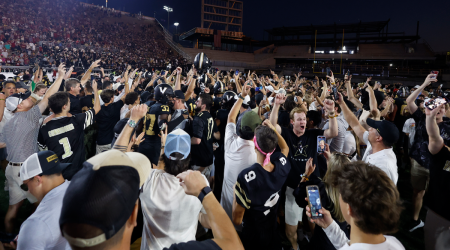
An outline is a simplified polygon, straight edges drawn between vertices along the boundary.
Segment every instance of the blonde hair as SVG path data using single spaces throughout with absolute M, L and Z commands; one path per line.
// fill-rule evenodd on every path
M 327 164 L 327 171 L 323 179 L 325 186 L 326 191 L 331 201 L 333 202 L 334 206 L 333 210 L 329 212 L 331 212 L 338 222 L 342 222 L 345 221 L 344 217 L 341 210 L 340 205 L 339 198 L 340 194 L 338 188 L 334 188 L 330 182 L 333 170 L 340 166 L 350 162 L 350 161 L 347 155 L 333 153 Z
M 293 120 L 294 120 L 294 117 L 295 113 L 305 113 L 305 115 L 307 114 L 307 110 L 303 109 L 305 108 L 299 107 L 295 107 L 295 108 L 291 110 L 290 115 L 290 119 Z

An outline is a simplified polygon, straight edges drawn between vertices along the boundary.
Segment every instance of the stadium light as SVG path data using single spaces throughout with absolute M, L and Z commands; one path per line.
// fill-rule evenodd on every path
M 169 31 L 169 22 L 170 24 L 169 19 L 170 21 L 169 17 L 170 19 L 169 14 L 171 12 L 173 12 L 173 9 L 167 6 L 164 6 L 164 11 L 165 9 L 168 13 L 168 17 L 167 28 Z
M 176 26 L 176 35 L 177 33 L 177 28 L 179 25 L 179 23 L 177 22 L 173 24 Z
M 334 51 L 329 51 L 330 54 L 334 54 L 336 52 Z
M 392 65 L 394 64 L 390 64 L 390 67 L 394 66 Z

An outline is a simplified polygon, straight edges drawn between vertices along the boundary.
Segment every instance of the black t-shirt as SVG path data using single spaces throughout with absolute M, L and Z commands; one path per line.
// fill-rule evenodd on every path
M 217 97 L 213 99 L 212 107 L 211 108 L 210 112 L 213 117 L 213 119 L 217 119 L 216 118 L 217 111 L 221 108 L 221 105 L 222 97 Z
M 224 143 L 225 133 L 228 117 L 229 114 L 231 110 L 223 109 L 221 109 L 217 111 L 216 116 L 216 120 L 218 120 L 220 121 L 220 125 L 218 127 L 218 131 L 220 132 L 219 149 L 216 149 L 216 151 L 219 150 L 222 152 L 224 152 Z
M 164 105 L 160 103 L 155 103 L 150 108 L 149 106 L 148 111 L 144 119 L 145 133 L 144 137 L 148 141 L 156 141 L 154 140 L 160 141 L 160 136 L 159 138 L 160 131 L 158 121 L 160 115 L 168 114 L 172 113 L 170 112 L 170 108 L 168 105 Z
M 210 166 L 213 162 L 213 133 L 218 132 L 217 127 L 211 115 L 208 111 L 203 111 L 194 117 L 192 125 L 192 137 L 200 138 L 201 140 L 200 144 L 196 145 L 192 145 L 191 151 L 192 155 L 191 160 L 192 165 L 196 165 L 202 167 Z
M 70 94 L 70 109 L 69 113 L 72 113 L 70 114 L 75 115 L 81 113 L 81 111 L 80 100 L 78 96 L 73 96 L 75 95 Z
M 430 154 L 427 154 L 428 150 L 428 145 L 429 139 L 428 134 L 426 128 L 426 116 L 419 108 L 413 113 L 412 117 L 415 121 L 415 133 L 413 145 L 411 146 L 410 153 L 411 158 L 415 160 L 422 166 L 428 169 L 430 168 L 431 159 Z M 443 138 L 445 145 L 450 145 L 450 119 L 445 117 L 444 117 L 442 122 L 438 124 L 439 130 L 442 138 Z
M 395 100 L 394 98 L 394 103 L 397 107 L 397 111 L 395 116 L 394 123 L 396 125 L 400 132 L 404 129 L 403 128 L 405 121 L 409 118 L 400 114 L 402 113 L 402 112 L 407 106 L 406 100 L 401 98 L 396 98 Z
M 267 171 L 258 163 L 253 164 L 252 166 L 241 171 L 237 179 L 235 187 L 236 202 L 246 209 L 243 220 L 243 233 L 248 230 L 258 229 L 265 230 L 271 230 L 276 227 L 277 221 L 277 210 L 279 203 L 280 194 L 279 193 L 285 182 L 291 168 L 289 161 L 286 158 L 281 152 L 276 152 L 270 156 L 271 163 L 275 165 L 275 167 L 271 173 Z
M 125 103 L 121 100 L 110 104 L 108 106 L 102 105 L 100 110 L 96 117 L 98 128 L 97 145 L 106 145 L 111 143 L 114 137 L 114 127 L 120 119 L 120 111 L 124 104 Z
M 290 162 L 291 166 L 291 170 L 286 183 L 290 187 L 294 189 L 297 187 L 301 179 L 300 175 L 305 172 L 306 164 L 307 160 L 312 157 L 313 159 L 313 164 L 318 165 L 317 154 L 317 136 L 324 136 L 324 130 L 316 129 L 310 129 L 306 130 L 303 136 L 297 137 L 293 131 L 292 125 L 288 128 L 282 128 L 282 136 L 285 140 L 289 148 L 289 153 L 288 158 Z M 314 172 L 313 172 L 316 176 L 320 176 L 320 172 L 318 167 L 316 167 Z
M 437 155 L 433 155 L 428 151 L 429 156 L 431 160 L 430 169 L 430 184 L 425 197 L 425 203 L 430 209 L 446 219 L 450 221 L 450 212 L 449 214 L 450 201 L 449 197 L 450 191 L 450 148 L 444 145 L 444 146 Z
M 168 248 L 164 248 L 164 250 L 213 250 L 219 250 L 223 249 L 219 247 L 213 240 L 209 239 L 208 240 L 200 241 L 191 241 L 183 243 L 173 244 Z
M 80 103 L 81 111 L 84 112 L 88 110 L 93 109 L 94 105 L 94 95 L 89 95 L 85 96 L 80 99 Z
M 38 137 L 38 143 L 40 147 L 44 148 L 46 147 L 58 156 L 62 163 L 72 163 L 65 172 L 75 174 L 82 166 L 82 164 L 85 160 L 84 135 L 84 129 L 94 123 L 96 117 L 94 111 L 91 110 L 86 112 L 75 115 L 71 117 L 61 117 L 55 118 L 42 126 L 40 129 Z

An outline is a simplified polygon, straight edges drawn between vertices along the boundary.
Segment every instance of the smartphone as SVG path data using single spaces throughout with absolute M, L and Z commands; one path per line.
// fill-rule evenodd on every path
M 323 153 L 325 151 L 325 147 L 326 137 L 324 136 L 317 136 L 317 152 L 319 153 Z
M 298 102 L 298 99 L 296 95 L 294 98 L 295 103 L 296 102 Z
M 350 70 L 349 70 L 345 73 L 344 80 L 348 80 L 350 74 Z
M 236 69 L 235 73 L 236 77 L 239 73 L 239 70 Z
M 430 75 L 431 74 L 434 74 L 434 76 L 429 77 L 432 79 L 436 79 L 438 74 L 439 74 L 439 71 L 431 71 Z
M 159 73 L 162 75 L 166 74 L 165 73 L 165 71 L 163 70 Z
M 429 110 L 433 110 L 439 106 L 439 105 L 447 103 L 447 101 L 445 99 L 441 98 L 435 98 L 437 99 L 427 101 L 425 104 L 425 108 L 426 106 Z
M 331 70 L 329 66 L 328 68 L 327 66 L 326 71 L 327 76 L 331 76 Z
M 220 145 L 216 142 L 214 142 L 213 145 L 214 147 L 218 148 L 219 146 Z
M 306 187 L 306 190 L 308 199 L 308 203 L 310 207 L 311 214 L 311 218 L 314 219 L 322 218 L 324 216 L 318 211 L 321 209 L 322 209 L 319 189 L 317 185 L 310 185 Z
M 332 88 L 333 92 L 334 99 L 335 101 L 339 99 L 337 88 L 338 87 L 334 87 Z

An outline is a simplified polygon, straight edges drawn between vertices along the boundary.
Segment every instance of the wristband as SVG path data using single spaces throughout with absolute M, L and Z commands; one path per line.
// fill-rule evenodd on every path
M 302 174 L 301 177 L 303 178 L 307 181 L 309 181 L 309 178 L 305 175 L 307 174 Z
M 239 95 L 238 97 L 243 100 L 245 100 L 244 96 L 243 98 L 242 95 Z
M 198 197 L 198 198 L 200 201 L 202 203 L 205 196 L 212 191 L 210 187 L 208 186 L 207 186 L 203 188 L 200 193 Z

